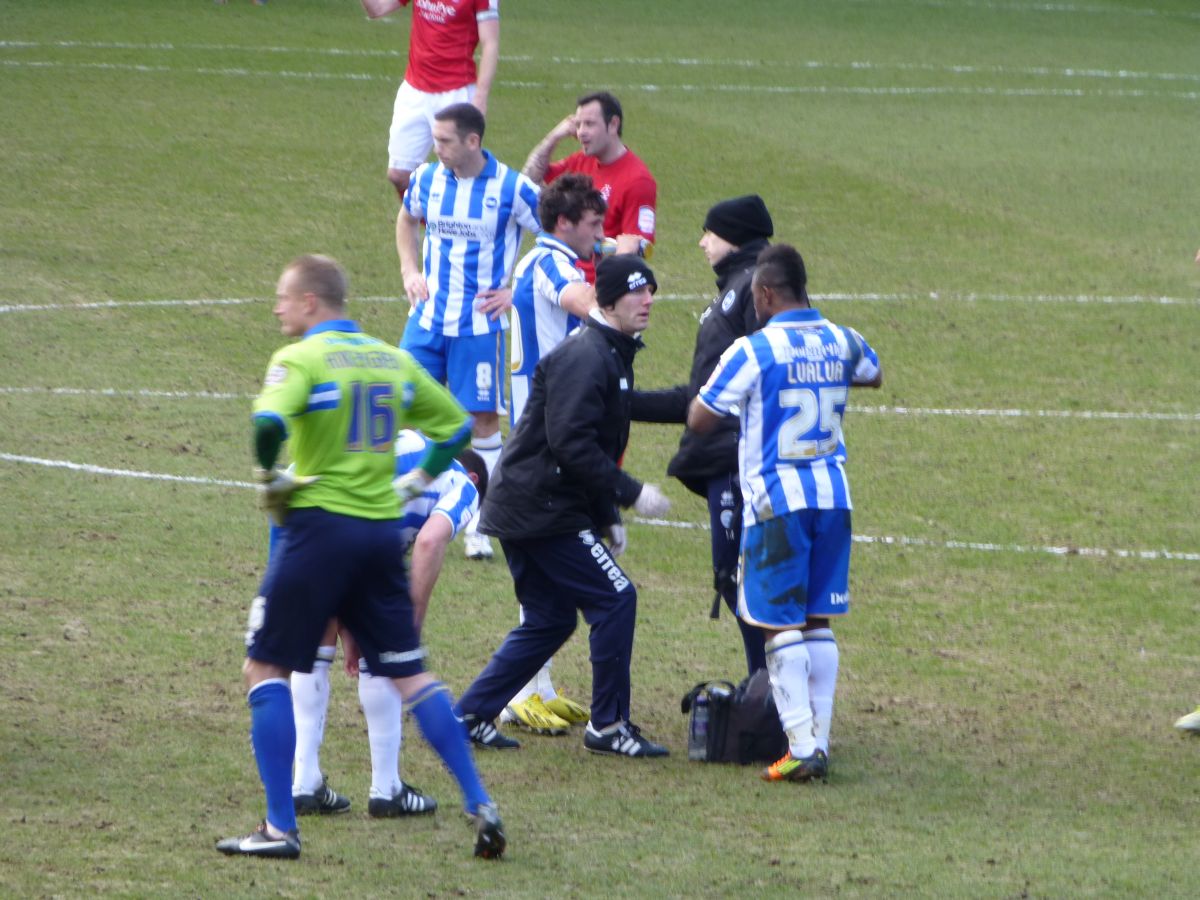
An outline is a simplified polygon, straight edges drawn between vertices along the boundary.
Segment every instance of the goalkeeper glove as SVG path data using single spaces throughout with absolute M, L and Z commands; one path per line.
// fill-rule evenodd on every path
M 296 490 L 319 480 L 320 476 L 297 476 L 291 468 L 285 469 L 274 467 L 269 470 L 255 468 L 255 477 L 259 484 L 259 505 L 269 516 L 276 525 L 282 526 L 287 515 L 289 499 Z
M 392 485 L 400 501 L 402 507 L 423 493 L 433 479 L 421 469 L 414 469 L 392 480 Z
M 652 518 L 662 517 L 670 508 L 670 501 L 657 486 L 646 483 L 634 503 L 634 509 L 638 514 Z

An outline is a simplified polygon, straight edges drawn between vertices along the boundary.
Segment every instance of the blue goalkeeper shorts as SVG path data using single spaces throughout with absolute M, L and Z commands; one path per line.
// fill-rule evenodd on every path
M 318 508 L 303 508 L 290 511 L 284 526 L 278 531 L 266 572 L 252 610 L 246 639 L 248 657 L 295 671 L 310 672 L 324 629 L 331 618 L 338 618 L 356 640 L 372 674 L 389 677 L 408 677 L 424 671 L 424 655 L 415 626 L 404 561 L 404 548 L 398 520 L 373 520 L 338 514 Z

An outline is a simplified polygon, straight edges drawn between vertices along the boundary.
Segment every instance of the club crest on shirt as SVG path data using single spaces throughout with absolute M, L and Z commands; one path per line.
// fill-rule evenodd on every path
M 721 301 L 721 308 L 724 313 L 728 313 L 732 307 L 736 298 L 736 292 L 733 290 L 729 290 L 724 296 Z

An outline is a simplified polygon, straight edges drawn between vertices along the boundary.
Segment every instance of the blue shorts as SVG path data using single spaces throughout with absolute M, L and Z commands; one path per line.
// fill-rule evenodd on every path
M 248 657 L 294 671 L 309 672 L 328 621 L 336 616 L 355 638 L 372 674 L 390 677 L 407 677 L 424 671 L 424 656 L 414 624 L 398 520 L 373 520 L 337 514 L 318 508 L 304 508 L 290 511 L 285 526 L 279 530 L 259 593 L 252 607 L 246 639 Z
M 821 618 L 846 614 L 849 610 L 848 574 L 851 544 L 851 510 L 805 510 L 789 513 L 744 528 L 743 535 L 739 587 L 738 614 L 746 623 L 769 628 L 790 628 L 803 626 L 809 617 Z
M 503 330 L 481 335 L 446 336 L 429 331 L 420 325 L 417 316 L 410 315 L 399 346 L 410 353 L 421 366 L 436 380 L 444 384 L 467 411 L 505 414 L 504 365 L 505 343 Z

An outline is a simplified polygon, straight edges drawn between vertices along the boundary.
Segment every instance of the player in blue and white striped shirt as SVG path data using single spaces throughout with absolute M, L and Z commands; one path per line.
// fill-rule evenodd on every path
M 478 455 L 467 449 L 419 494 L 403 505 L 399 522 L 402 552 L 409 554 L 409 588 L 416 627 L 420 630 L 448 545 L 478 510 L 487 482 L 486 467 Z M 402 707 L 400 693 L 388 677 L 371 677 L 354 647 L 343 647 L 348 660 L 357 661 L 359 698 L 366 718 L 372 765 L 372 779 L 367 810 L 372 817 L 391 817 L 434 812 L 437 802 L 400 780 L 398 764 L 402 732 Z M 329 695 L 330 667 L 336 651 L 336 629 L 327 630 L 311 673 L 292 673 L 291 686 L 297 733 L 293 788 L 294 803 L 298 814 L 348 811 L 349 801 L 326 786 L 319 761 Z M 431 442 L 414 430 L 401 430 L 395 440 L 395 472 L 398 477 L 419 467 Z M 272 551 L 279 537 L 279 529 L 271 527 Z
M 738 610 L 741 619 L 764 630 L 769 674 L 781 722 L 789 740 L 789 754 L 762 772 L 767 781 L 804 781 L 825 776 L 839 654 L 828 619 L 849 611 L 848 573 L 851 542 L 851 500 L 845 470 L 846 451 L 842 435 L 842 418 L 851 386 L 879 387 L 883 376 L 876 353 L 855 330 L 831 323 L 809 306 L 803 260 L 793 246 L 781 244 L 766 248 L 758 258 L 752 284 L 756 313 L 766 326 L 730 346 L 689 409 L 688 427 L 700 432 L 712 428 L 720 418 L 740 412 L 739 464 L 745 505 Z
M 485 123 L 481 111 L 467 102 L 446 107 L 434 116 L 433 137 L 438 162 L 421 165 L 412 175 L 397 221 L 397 245 L 405 289 L 412 307 L 401 343 L 436 379 L 444 383 L 474 418 L 472 447 L 484 458 L 490 474 L 501 453 L 499 414 L 505 411 L 503 357 L 512 293 L 508 284 L 524 230 L 539 232 L 537 186 L 525 176 L 499 162 L 481 146 Z M 467 535 L 468 556 L 490 557 L 493 553 L 485 537 L 474 534 L 474 522 Z M 425 237 L 418 256 L 418 236 L 422 219 L 425 223 Z
M 514 428 L 524 407 L 537 363 L 575 329 L 596 305 L 594 290 L 576 264 L 582 258 L 591 258 L 596 242 L 602 239 L 606 203 L 588 175 L 567 172 L 546 187 L 539 198 L 539 215 L 543 231 L 530 251 L 518 264 L 514 277 L 511 350 L 512 398 L 509 423 Z
M 539 215 L 543 231 L 532 250 L 518 264 L 514 278 L 512 347 L 511 352 L 512 392 L 509 424 L 515 427 L 527 401 L 538 362 L 567 337 L 596 306 L 595 291 L 576 263 L 581 259 L 590 259 L 597 241 L 602 239 L 606 202 L 588 174 L 565 173 L 542 190 L 539 200 Z M 516 722 L 541 734 L 565 734 L 571 724 L 587 722 L 588 710 L 577 702 L 559 694 L 551 678 L 552 660 L 547 660 L 537 674 L 514 696 L 501 715 L 501 722 Z

